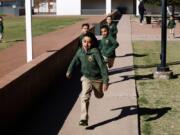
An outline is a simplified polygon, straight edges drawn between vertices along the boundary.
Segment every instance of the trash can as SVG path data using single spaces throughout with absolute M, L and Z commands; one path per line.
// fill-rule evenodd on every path
M 151 17 L 150 16 L 146 16 L 146 22 L 147 24 L 151 24 Z

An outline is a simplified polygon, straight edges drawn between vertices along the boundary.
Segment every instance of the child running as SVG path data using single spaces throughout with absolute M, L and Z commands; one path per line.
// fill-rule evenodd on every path
M 99 47 L 100 50 L 105 62 L 106 62 L 108 67 L 110 68 L 113 67 L 114 63 L 114 60 L 116 56 L 115 51 L 115 50 L 119 45 L 119 43 L 110 35 L 109 31 L 109 27 L 107 25 L 103 25 L 101 28 L 101 30 L 102 40 L 100 40 Z
M 170 19 L 168 23 L 168 26 L 170 34 L 171 35 L 175 38 L 175 28 L 176 24 L 174 19 L 173 16 L 170 16 Z
M 97 39 L 93 33 L 91 32 L 90 31 L 90 25 L 88 23 L 84 23 L 83 25 L 82 23 L 81 30 L 81 34 L 79 38 L 79 47 L 83 46 L 82 45 L 82 40 L 84 35 L 88 33 L 91 35 L 93 44 L 96 45 L 98 45 L 98 43 Z
M 81 80 L 82 84 L 81 101 L 81 115 L 79 125 L 82 126 L 88 126 L 88 118 L 89 120 L 88 111 L 91 94 L 92 90 L 93 91 L 96 98 L 101 98 L 104 96 L 104 92 L 102 91 L 107 91 L 108 87 L 108 82 L 109 80 L 108 75 L 108 71 L 105 63 L 98 49 L 99 48 L 93 47 L 96 46 L 92 44 L 92 35 L 88 33 L 84 35 L 82 39 L 82 47 L 79 47 L 73 59 L 70 64 L 66 74 L 67 79 L 68 78 L 70 78 L 73 71 L 76 66 L 80 65 L 81 67 L 81 71 L 82 75 Z
M 112 16 L 107 16 L 106 21 L 107 25 L 109 28 L 109 32 L 114 39 L 116 40 L 117 39 L 117 35 L 118 31 L 116 24 L 112 22 Z

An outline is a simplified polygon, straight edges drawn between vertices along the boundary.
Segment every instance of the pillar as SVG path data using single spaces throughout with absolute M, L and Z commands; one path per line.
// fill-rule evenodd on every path
M 139 11 L 138 7 L 140 2 L 139 0 L 136 0 L 136 16 L 139 16 Z
M 110 0 L 106 0 L 106 14 L 110 14 L 111 13 L 112 5 L 112 1 Z

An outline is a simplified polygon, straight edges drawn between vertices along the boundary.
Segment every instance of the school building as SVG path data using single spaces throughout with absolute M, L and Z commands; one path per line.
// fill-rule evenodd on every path
M 117 9 L 123 12 L 123 13 L 134 14 L 136 13 L 137 6 L 139 2 L 139 0 L 32 0 L 32 8 L 35 13 L 39 14 L 43 13 L 47 14 L 66 15 L 77 15 L 96 14 L 107 14 L 114 10 L 115 9 Z M 0 13 L 3 14 L 8 14 L 21 15 L 21 12 L 24 11 L 25 7 L 24 8 L 25 3 L 25 0 L 1 0 L 0 3 Z
M 139 2 L 139 0 L 57 0 L 56 9 L 57 7 L 56 14 L 59 15 L 74 15 L 91 14 L 107 14 L 111 12 L 112 10 L 117 9 L 118 9 L 125 13 L 129 13 L 131 14 L 136 13 L 136 6 Z
M 46 14 L 65 15 L 86 15 L 91 14 L 89 15 L 104 14 L 108 14 L 112 11 L 116 9 L 117 9 L 123 13 L 132 14 L 138 14 L 138 10 L 139 0 L 31 0 L 32 2 L 32 11 L 36 14 Z M 7 14 L 20 15 L 24 15 L 25 11 L 25 0 L 0 0 L 0 14 Z M 161 12 L 160 7 L 149 6 L 145 6 L 147 12 L 153 14 L 158 14 Z M 177 7 L 178 11 L 180 11 L 179 7 Z

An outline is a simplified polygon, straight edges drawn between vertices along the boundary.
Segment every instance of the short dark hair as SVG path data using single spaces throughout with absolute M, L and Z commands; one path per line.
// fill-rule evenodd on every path
M 93 41 L 92 33 L 91 32 L 87 32 L 87 33 L 83 35 L 83 39 L 85 37 L 90 37 Z
M 110 15 L 109 14 L 106 18 L 110 17 L 112 20 L 112 16 Z
M 105 30 L 109 31 L 109 27 L 106 25 L 102 25 L 100 29 L 107 29 Z
M 87 26 L 89 28 L 90 27 L 89 23 L 84 23 L 84 25 L 83 23 L 81 27 L 84 28 L 82 27 Z

